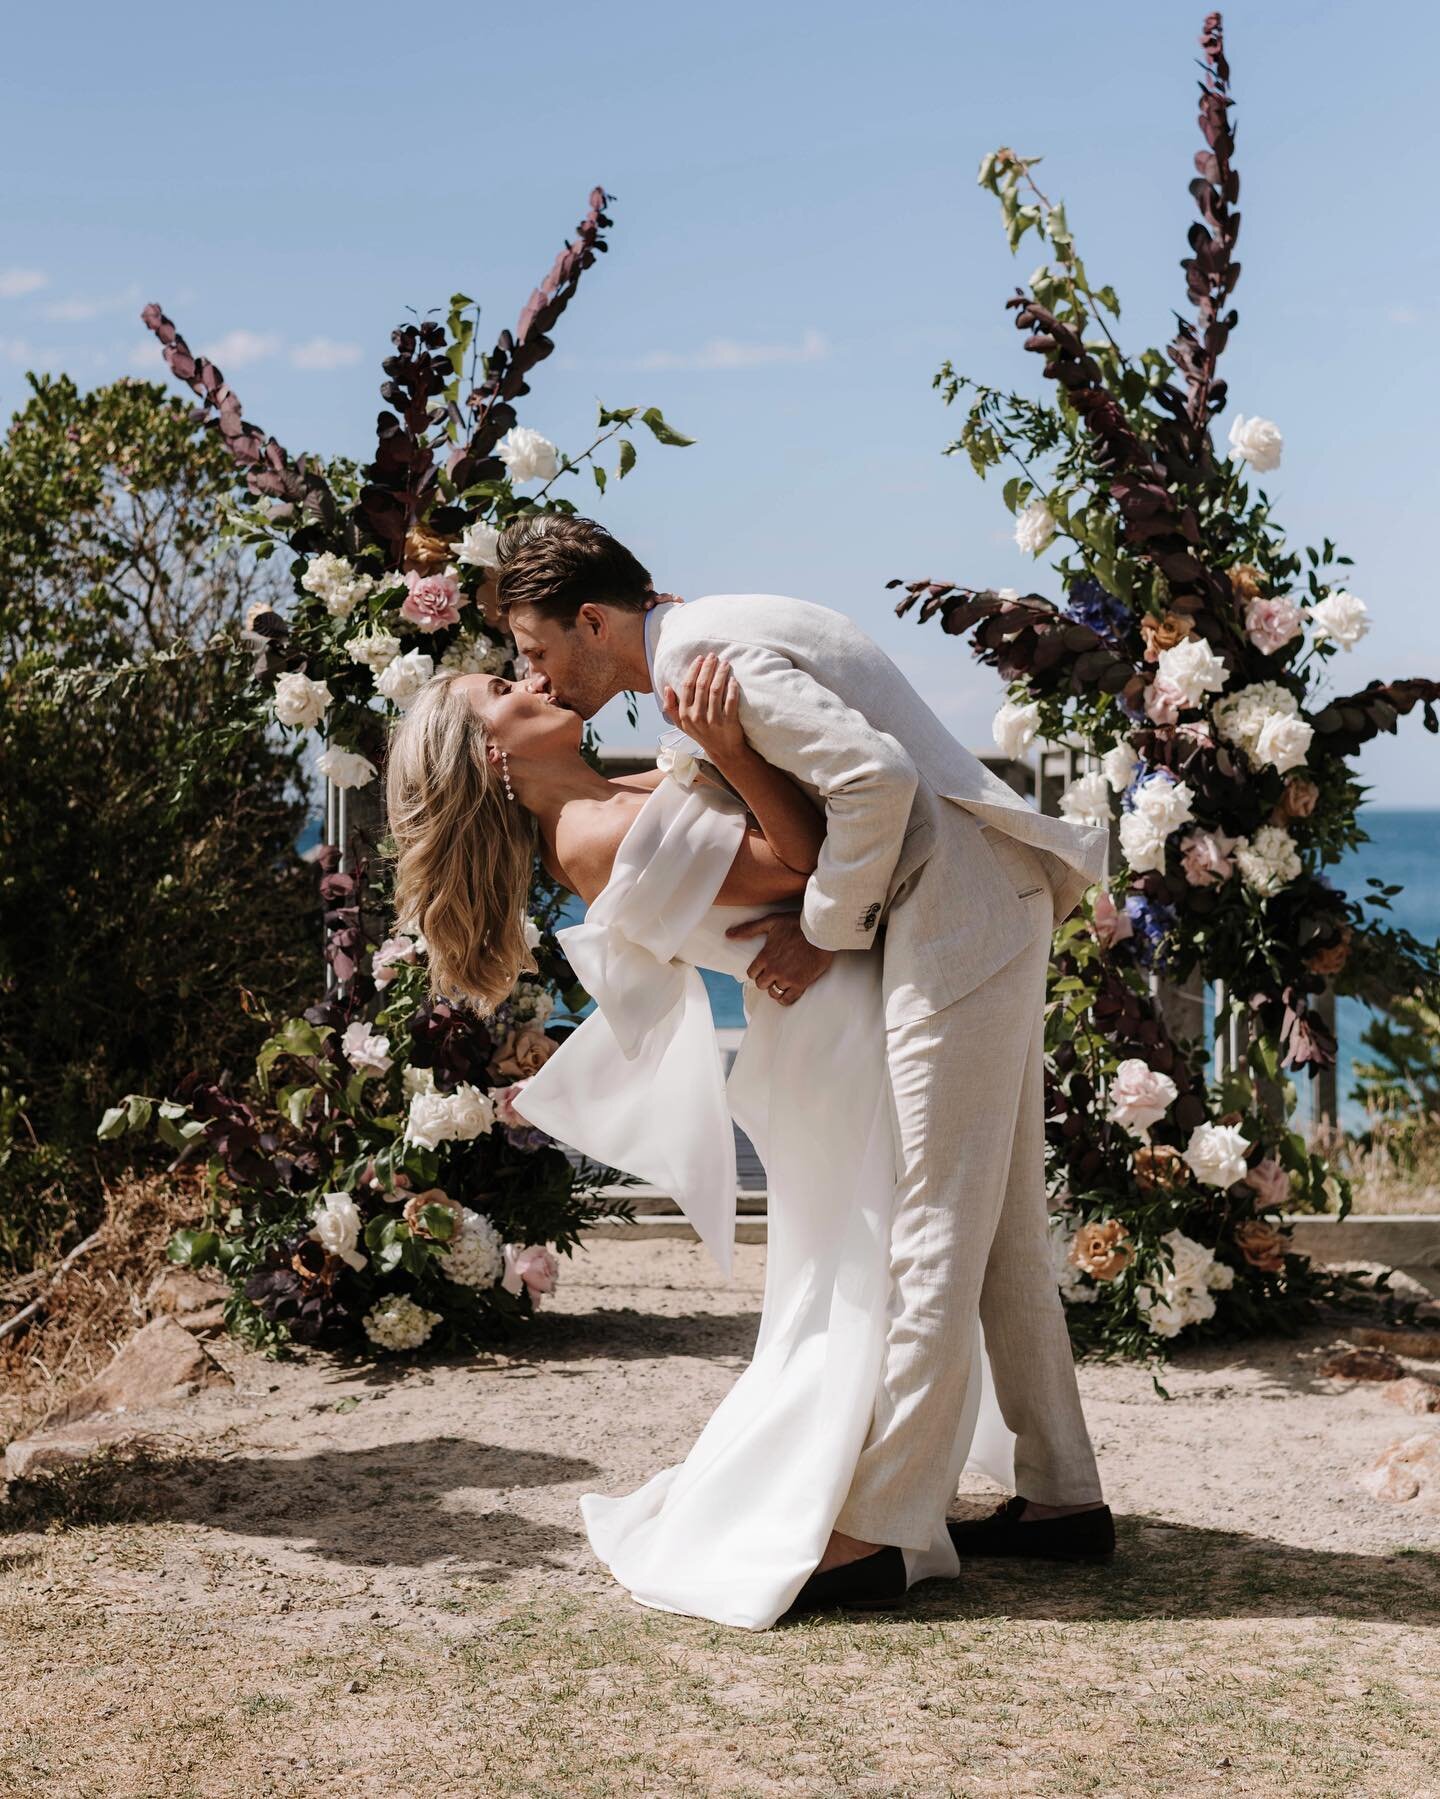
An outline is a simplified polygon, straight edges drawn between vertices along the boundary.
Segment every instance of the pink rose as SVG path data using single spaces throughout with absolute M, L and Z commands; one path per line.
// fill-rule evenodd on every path
M 1234 871 L 1233 850 L 1238 840 L 1221 831 L 1210 832 L 1198 830 L 1188 834 L 1181 842 L 1181 860 L 1186 879 L 1193 886 L 1209 886 L 1227 879 Z
M 1250 601 L 1245 614 L 1246 632 L 1252 643 L 1264 654 L 1273 654 L 1302 632 L 1302 610 L 1288 595 L 1272 598 L 1257 598 Z
M 490 1095 L 496 1111 L 496 1122 L 503 1127 L 522 1130 L 531 1128 L 528 1121 L 515 1109 L 515 1101 L 528 1083 L 521 1081 L 507 1087 L 492 1089 Z
M 1133 935 L 1133 922 L 1127 911 L 1117 907 L 1109 890 L 1102 890 L 1094 902 L 1094 926 L 1096 937 L 1103 947 L 1108 949 Z
M 522 1286 L 528 1288 L 533 1300 L 554 1290 L 559 1271 L 558 1259 L 548 1247 L 540 1245 L 521 1246 L 506 1244 L 503 1248 L 505 1268 L 501 1284 L 507 1291 L 519 1295 Z
M 1169 1077 L 1153 1069 L 1140 1058 L 1130 1058 L 1120 1062 L 1110 1082 L 1108 1118 L 1134 1135 L 1142 1136 L 1161 1119 L 1178 1094 L 1176 1083 Z
M 1289 1201 L 1290 1185 L 1288 1174 L 1281 1164 L 1272 1157 L 1267 1157 L 1249 1169 L 1244 1179 L 1257 1195 L 1257 1209 L 1282 1208 Z
M 1319 798 L 1319 788 L 1315 782 L 1304 777 L 1294 776 L 1287 781 L 1279 810 L 1282 817 L 1298 818 L 1312 815 Z
M 1179 710 L 1189 704 L 1185 692 L 1177 683 L 1167 677 L 1157 675 L 1146 690 L 1144 708 L 1147 716 L 1154 724 L 1171 725 L 1177 723 Z
M 405 575 L 408 593 L 400 608 L 400 615 L 422 631 L 430 632 L 459 622 L 459 606 L 467 602 L 454 577 L 448 574 L 422 575 L 412 570 Z
M 372 959 L 372 976 L 378 989 L 387 986 L 395 977 L 398 965 L 416 962 L 416 944 L 414 939 L 406 936 L 395 936 L 386 939 L 374 952 Z

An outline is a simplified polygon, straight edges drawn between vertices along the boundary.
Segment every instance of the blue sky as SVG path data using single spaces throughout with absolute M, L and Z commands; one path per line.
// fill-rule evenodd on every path
M 657 404 L 698 443 L 683 452 L 644 445 L 638 470 L 600 502 L 588 481 L 569 490 L 638 550 L 662 586 L 684 593 L 780 590 L 844 609 L 880 641 L 964 742 L 986 746 L 999 682 L 935 627 L 894 620 L 890 575 L 1015 585 L 1028 581 L 998 490 L 939 452 L 960 424 L 929 385 L 942 357 L 984 380 L 1035 390 L 1039 375 L 1002 303 L 1036 261 L 1031 242 L 1012 260 L 975 167 L 999 143 L 1044 156 L 1042 186 L 1064 199 L 1091 276 L 1118 288 L 1127 343 L 1165 342 L 1182 300 L 1200 5 L 1127 0 L 1091 9 L 1037 0 L 1022 13 L 966 3 L 622 5 L 408 11 L 359 0 L 120 8 L 89 3 L 12 14 L 0 130 L 6 170 L 0 250 L 0 406 L 19 403 L 26 366 L 65 367 L 87 385 L 126 372 L 164 374 L 137 314 L 156 298 L 195 346 L 215 353 L 253 418 L 295 451 L 369 453 L 390 326 L 462 289 L 483 301 L 485 341 L 515 316 L 598 181 L 616 195 L 610 256 L 589 273 L 525 404 L 524 420 L 577 454 L 589 441 L 596 402 Z M 1438 484 L 1434 405 L 1440 284 L 1425 182 L 1438 146 L 1432 70 L 1440 33 L 1430 8 L 1266 0 L 1227 12 L 1242 178 L 1240 325 L 1226 358 L 1232 408 L 1276 419 L 1287 437 L 1284 465 L 1266 484 L 1294 541 L 1339 540 L 1375 620 L 1370 636 L 1334 667 L 1347 689 L 1376 676 L 1440 672 L 1440 634 L 1428 532 Z M 1363 758 L 1378 803 L 1427 806 L 1440 790 L 1440 745 L 1413 718 Z M 618 704 L 602 720 L 608 741 L 629 738 Z

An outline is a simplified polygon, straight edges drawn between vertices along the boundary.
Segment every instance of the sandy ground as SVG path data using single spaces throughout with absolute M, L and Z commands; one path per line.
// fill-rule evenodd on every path
M 507 1694 L 508 1792 L 1119 1793 L 1440 1793 L 1440 1774 L 1411 1715 L 1434 1718 L 1440 1593 L 1434 1558 L 1440 1519 L 1368 1497 L 1355 1478 L 1386 1444 L 1440 1424 L 1404 1415 L 1370 1383 L 1343 1388 L 1314 1371 L 1336 1334 L 1186 1354 L 1165 1373 L 1166 1402 L 1142 1368 L 1084 1365 L 1080 1382 L 1122 1548 L 1113 1571 L 987 1570 L 916 1588 L 904 1614 L 746 1633 L 637 1606 L 592 1557 L 577 1508 L 582 1492 L 624 1493 L 683 1454 L 750 1355 L 763 1291 L 763 1246 L 740 1245 L 728 1286 L 696 1244 L 597 1242 L 569 1261 L 532 1339 L 506 1353 L 456 1366 L 347 1368 L 323 1356 L 272 1364 L 222 1340 L 214 1350 L 235 1379 L 163 1419 L 183 1457 L 96 1521 L 0 1533 L 0 1607 L 19 1644 L 0 1701 L 0 1793 L 476 1793 L 493 1791 L 496 1718 L 468 1732 L 470 1773 L 452 1755 L 424 1773 L 374 1688 L 384 1669 L 409 1668 L 404 1718 L 448 1693 L 451 1722 L 474 1714 L 476 1688 Z M 1195 1667 L 1219 1684 L 1197 1729 L 1245 1684 L 1289 1667 L 1287 1694 L 1333 1683 L 1368 1717 L 1379 1672 L 1389 1694 L 1371 1746 L 1351 1717 L 1331 1753 L 1314 1735 L 1314 1783 L 1279 1751 L 1244 1785 L 1233 1755 L 1187 1785 L 1133 1719 L 1134 1771 L 1096 1775 L 1052 1748 L 1039 1769 L 982 1728 L 988 1762 L 881 1751 L 877 1694 L 913 1714 L 919 1664 L 939 1644 L 1009 1666 L 1024 1692 L 1037 1663 L 1108 1714 L 1131 1704 L 1125 1669 Z M 680 1686 L 654 1702 L 668 1670 L 701 1670 L 712 1711 L 718 1667 L 731 1711 L 763 1719 L 798 1627 L 811 1642 L 807 1667 L 849 1667 L 865 1697 L 827 1716 L 845 1681 L 784 1710 L 791 1742 L 777 1773 L 774 1731 L 722 1752 L 735 1727 L 686 1724 Z M 572 1672 L 600 1642 L 611 1682 L 628 1666 L 652 1701 L 591 1724 L 618 1762 L 592 1752 L 562 1777 L 578 1728 L 536 1711 L 534 1658 L 553 1629 L 568 1643 L 557 1663 Z M 994 1497 L 978 1482 L 954 1510 L 987 1510 Z M 384 1749 L 368 1739 L 361 1720 L 384 1717 Z M 577 1688 L 576 1704 L 593 1705 L 605 1679 Z M 545 1682 L 553 1706 L 556 1657 L 549 1645 Z M 882 1631 L 885 1654 L 853 1647 Z M 843 1719 L 869 1719 L 852 1742 Z M 692 1736 L 695 1755 L 667 1761 Z

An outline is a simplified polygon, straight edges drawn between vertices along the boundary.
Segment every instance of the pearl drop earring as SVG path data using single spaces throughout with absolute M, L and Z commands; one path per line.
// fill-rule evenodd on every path
M 502 748 L 501 753 L 502 777 L 504 786 L 508 799 L 513 801 L 515 796 L 511 783 L 508 766 L 508 751 Z

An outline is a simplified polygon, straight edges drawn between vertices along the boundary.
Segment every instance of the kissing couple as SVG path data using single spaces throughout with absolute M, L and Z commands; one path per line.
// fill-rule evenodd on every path
M 436 673 L 396 725 L 386 757 L 386 806 L 396 849 L 396 909 L 424 930 L 434 995 L 493 1008 L 532 962 L 524 937 L 534 858 L 587 905 L 584 921 L 556 934 L 596 1006 L 519 1094 L 519 1112 L 559 1141 L 671 1193 L 726 1276 L 732 1272 L 737 1186 L 732 1118 L 751 1138 L 767 1174 L 769 1247 L 754 1355 L 682 1460 L 626 1495 L 583 1494 L 579 1507 L 594 1552 L 639 1603 L 753 1630 L 824 1606 L 897 1607 L 918 1580 L 956 1577 L 968 1555 L 1107 1559 L 1115 1539 L 1083 1413 L 1049 1242 L 1044 1157 L 1043 1012 L 1051 934 L 1105 870 L 1106 831 L 1040 814 L 952 737 L 875 642 L 838 610 L 781 594 L 658 595 L 644 566 L 602 526 L 581 517 L 538 515 L 512 524 L 499 541 L 498 599 L 529 676 Z M 580 756 L 583 721 L 623 691 L 651 692 L 676 734 L 656 771 L 607 779 Z M 742 980 L 747 1030 L 727 1078 L 699 969 Z M 962 1473 L 984 1473 L 1013 1495 L 974 1524 L 946 1518 Z

